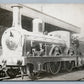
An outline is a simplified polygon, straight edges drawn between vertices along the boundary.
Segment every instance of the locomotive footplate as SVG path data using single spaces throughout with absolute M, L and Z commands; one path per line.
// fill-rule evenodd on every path
M 25 64 L 33 64 L 34 66 L 34 70 L 36 71 L 38 71 L 36 70 L 41 71 L 39 70 L 44 71 L 43 68 L 43 64 L 51 62 L 60 62 L 67 61 L 71 62 L 72 61 L 76 61 L 77 56 L 55 56 L 57 57 L 53 56 L 47 56 L 39 57 L 41 56 L 30 57 L 30 56 L 25 59 Z

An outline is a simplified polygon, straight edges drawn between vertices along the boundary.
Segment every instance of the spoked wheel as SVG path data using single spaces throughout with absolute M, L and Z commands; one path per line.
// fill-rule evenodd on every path
M 14 71 L 16 70 L 10 69 L 7 70 L 7 75 L 11 78 L 12 78 L 16 77 L 17 73 Z
M 54 75 L 58 73 L 60 70 L 61 66 L 61 62 L 50 62 L 50 73 Z
M 74 63 L 72 62 L 67 61 L 66 63 L 65 61 L 65 69 L 69 72 L 71 72 L 74 66 Z

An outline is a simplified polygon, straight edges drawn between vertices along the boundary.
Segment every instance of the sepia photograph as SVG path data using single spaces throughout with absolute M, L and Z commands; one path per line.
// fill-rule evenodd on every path
M 25 4 L 22 4 L 18 3 L 20 4 L 0 4 L 0 81 L 84 81 L 84 4 L 53 4 L 44 3 L 34 4 L 29 3 Z

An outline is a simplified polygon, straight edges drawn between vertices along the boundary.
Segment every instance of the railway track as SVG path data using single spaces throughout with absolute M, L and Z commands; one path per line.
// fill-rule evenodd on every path
M 15 79 L 14 78 L 10 78 L 9 76 L 5 77 L 0 78 L 0 81 L 11 80 Z M 19 75 L 15 78 L 20 78 L 22 76 L 20 75 Z
M 69 73 L 64 71 L 62 73 L 62 71 L 56 75 L 52 75 L 48 73 L 41 73 L 39 77 L 33 81 L 84 81 L 84 69 L 80 70 L 73 70 L 73 71 Z M 15 78 L 11 78 L 7 77 L 0 78 L 1 81 L 32 81 L 29 77 L 25 75 L 23 79 L 22 79 L 21 75 L 19 75 Z

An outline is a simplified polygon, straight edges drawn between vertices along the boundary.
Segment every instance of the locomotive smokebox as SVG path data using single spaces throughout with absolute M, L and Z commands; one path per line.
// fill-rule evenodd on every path
M 21 28 L 22 28 L 21 25 L 21 15 L 20 10 L 22 7 L 23 6 L 19 6 L 15 5 L 17 6 L 12 6 L 13 10 L 13 20 L 12 27 Z
M 36 33 L 41 33 L 42 34 L 44 30 L 44 22 L 40 19 L 34 19 L 33 22 L 33 32 Z

